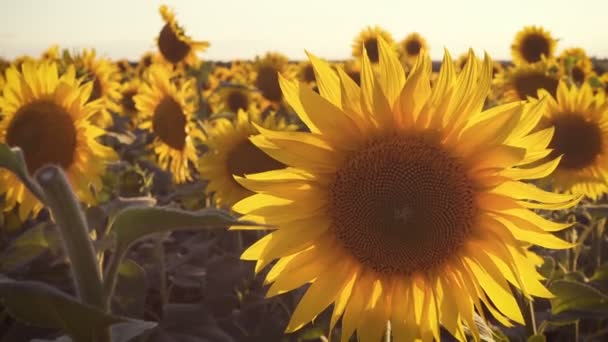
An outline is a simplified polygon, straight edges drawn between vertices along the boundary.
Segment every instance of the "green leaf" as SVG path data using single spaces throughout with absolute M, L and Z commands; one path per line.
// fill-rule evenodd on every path
M 552 311 L 553 314 L 558 314 L 562 312 L 574 310 L 585 311 L 590 311 L 608 314 L 608 296 L 602 293 L 593 287 L 584 283 L 568 280 L 558 280 L 551 283 L 549 288 L 556 297 L 551 299 Z
M 6 248 L 0 256 L 0 269 L 4 272 L 9 271 L 26 264 L 30 262 L 39 256 L 50 247 L 45 234 L 46 223 L 42 223 L 23 233 Z
M 4 305 L 13 317 L 39 327 L 57 329 L 65 333 L 77 342 L 87 342 L 94 341 L 98 333 L 114 324 L 126 321 L 127 320 L 107 314 L 97 308 L 81 303 L 75 298 L 64 293 L 44 283 L 29 281 L 15 281 L 5 278 L 0 278 L 0 295 Z
M 154 322 L 135 320 L 131 320 L 129 321 L 115 324 L 111 326 L 111 330 L 112 342 L 127 342 L 140 335 L 148 330 L 155 328 L 158 323 Z
M 594 273 L 590 279 L 591 281 L 595 281 L 600 282 L 608 280 L 608 263 L 604 263 L 596 269 Z
M 555 270 L 556 264 L 555 260 L 551 257 L 550 256 L 547 256 L 543 257 L 544 261 L 543 265 L 538 269 L 538 270 L 541 275 L 547 279 L 551 279 L 553 275 Z
M 43 193 L 38 185 L 30 178 L 22 152 L 19 148 L 11 148 L 5 144 L 0 144 L 0 168 L 4 168 L 7 169 L 16 175 L 31 193 L 35 195 L 40 200 L 44 199 Z
M 120 266 L 118 272 L 118 279 L 113 299 L 114 307 L 113 312 L 125 316 L 137 318 L 143 317 L 145 308 L 146 290 L 147 287 L 145 270 L 133 260 L 127 259 Z
M 540 334 L 536 334 L 536 335 L 531 336 L 527 338 L 527 342 L 546 342 L 546 338 L 544 335 Z

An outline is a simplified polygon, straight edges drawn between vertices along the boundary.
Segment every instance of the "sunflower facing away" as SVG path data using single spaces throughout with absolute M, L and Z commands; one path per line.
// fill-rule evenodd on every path
M 103 108 L 101 101 L 87 101 L 93 89 L 92 82 L 80 84 L 76 78 L 74 67 L 69 67 L 63 75 L 59 76 L 57 64 L 49 62 L 34 63 L 25 61 L 20 72 L 15 66 L 6 70 L 7 83 L 0 98 L 0 110 L 4 115 L 0 125 L 0 142 L 19 147 L 23 151 L 29 174 L 32 175 L 45 164 L 55 164 L 62 167 L 79 199 L 89 204 L 95 202 L 90 188 L 101 189 L 101 175 L 104 171 L 106 163 L 116 157 L 114 151 L 100 144 L 95 140 L 105 132 L 91 125 L 88 120 Z M 19 204 L 19 216 L 23 221 L 32 213 L 37 213 L 43 205 L 31 194 L 13 174 L 5 170 L 0 170 L 0 191 L 5 197 L 4 210 L 9 210 Z
M 426 41 L 418 32 L 413 32 L 404 38 L 399 44 L 401 56 L 404 63 L 408 65 L 413 65 L 418 57 L 422 51 L 428 51 L 428 46 Z
M 586 195 L 592 199 L 597 199 L 608 191 L 608 103 L 599 95 L 593 96 L 591 87 L 586 83 L 579 88 L 575 86 L 568 87 L 563 80 L 558 86 L 556 99 L 552 97 L 544 91 L 539 92 L 548 97 L 547 106 L 547 113 L 541 122 L 540 127 L 554 127 L 554 134 L 549 146 L 553 151 L 549 156 L 549 158 L 561 155 L 561 160 L 558 166 L 551 176 L 547 179 L 552 185 L 555 190 Z
M 184 30 L 179 26 L 176 20 L 175 15 L 167 6 L 163 5 L 160 8 L 160 13 L 165 23 L 159 34 L 158 41 L 158 48 L 165 60 L 172 64 L 176 64 L 183 62 L 189 65 L 195 64 L 197 60 L 196 52 L 205 50 L 210 44 L 205 41 L 195 41 L 185 34 Z
M 257 260 L 257 272 L 277 258 L 265 281 L 272 284 L 267 295 L 274 296 L 311 283 L 292 315 L 287 331 L 296 331 L 333 303 L 330 328 L 342 317 L 342 341 L 346 341 L 356 331 L 360 341 L 378 342 L 390 321 L 394 341 L 439 340 L 439 325 L 443 326 L 461 341 L 465 340 L 463 324 L 479 339 L 479 333 L 474 322 L 474 310 L 483 315 L 487 312 L 507 326 L 524 321 L 511 289 L 510 284 L 527 296 L 551 297 L 535 267 L 542 260 L 524 247 L 534 242 L 548 248 L 566 248 L 571 246 L 550 233 L 568 226 L 545 220 L 530 208 L 556 209 L 572 206 L 578 198 L 546 192 L 521 181 L 542 177 L 553 170 L 559 160 L 528 167 L 551 152 L 547 147 L 552 135 L 552 128 L 529 134 L 542 115 L 542 103 L 533 106 L 518 102 L 481 111 L 491 80 L 492 61 L 487 57 L 482 63 L 470 53 L 468 67 L 456 75 L 450 56 L 446 53 L 436 86 L 430 87 L 431 63 L 429 56 L 419 59 L 406 81 L 402 67 L 391 46 L 381 39 L 377 79 L 367 56 L 362 61 L 361 88 L 341 70 L 336 74 L 326 62 L 309 55 L 317 71 L 320 95 L 293 81 L 281 80 L 281 86 L 288 101 L 311 132 L 280 132 L 264 129 L 250 141 L 286 168 L 237 178 L 239 183 L 256 193 L 232 206 L 247 220 L 257 220 L 278 228 L 244 251 L 242 259 Z
M 557 41 L 553 38 L 549 32 L 538 26 L 527 26 L 517 33 L 513 43 L 511 46 L 511 53 L 514 65 L 539 62 L 543 56 L 547 58 L 552 58 L 554 54 Z
M 272 113 L 263 118 L 257 113 L 248 114 L 243 111 L 239 111 L 236 118 L 233 122 L 227 119 L 222 118 L 214 120 L 207 128 L 207 136 L 203 139 L 209 150 L 199 159 L 198 168 L 202 178 L 209 180 L 206 190 L 207 194 L 214 193 L 215 203 L 220 206 L 230 206 L 242 199 L 253 193 L 235 181 L 233 175 L 239 176 L 284 168 L 285 165 L 267 155 L 250 142 L 249 137 L 259 133 L 255 125 L 268 129 L 283 131 L 295 131 L 297 126 L 287 124 L 285 120 Z
M 166 170 L 171 172 L 176 183 L 183 183 L 192 179 L 189 163 L 193 163 L 198 159 L 193 139 L 198 136 L 199 131 L 193 119 L 193 115 L 196 110 L 196 101 L 192 101 L 196 95 L 194 80 L 189 80 L 177 85 L 173 82 L 173 71 L 163 64 L 153 64 L 148 70 L 144 81 L 139 89 L 138 94 L 134 97 L 135 105 L 139 113 L 139 127 L 152 132 L 155 136 L 153 146 L 159 165 Z
M 352 56 L 356 58 L 361 58 L 365 50 L 371 63 L 375 64 L 379 62 L 379 58 L 378 41 L 380 36 L 392 47 L 394 47 L 395 43 L 391 34 L 378 26 L 373 27 L 369 26 L 367 28 L 361 31 L 352 44 Z

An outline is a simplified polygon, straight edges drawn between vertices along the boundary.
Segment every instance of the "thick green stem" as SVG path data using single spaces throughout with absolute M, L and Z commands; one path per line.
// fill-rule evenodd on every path
M 110 311 L 114 291 L 117 283 L 119 267 L 123 260 L 126 255 L 126 249 L 116 249 L 112 254 L 104 272 L 104 279 L 103 288 L 106 300 L 105 307 Z
M 60 232 L 65 250 L 70 262 L 78 297 L 85 303 L 104 310 L 104 296 L 101 277 L 92 243 L 90 239 L 86 222 L 78 201 L 71 189 L 69 182 L 61 169 L 52 165 L 48 165 L 41 168 L 34 176 L 44 192 L 45 201 L 50 210 Z

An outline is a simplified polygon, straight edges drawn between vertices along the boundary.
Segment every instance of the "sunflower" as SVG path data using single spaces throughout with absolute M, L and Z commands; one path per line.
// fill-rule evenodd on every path
M 275 113 L 271 113 L 264 118 L 257 111 L 249 114 L 241 110 L 233 121 L 222 118 L 217 119 L 208 125 L 207 134 L 204 141 L 209 150 L 199 159 L 198 168 L 202 178 L 209 180 L 206 190 L 208 194 L 213 193 L 216 204 L 220 206 L 230 206 L 242 199 L 252 194 L 252 192 L 243 187 L 233 179 L 233 175 L 239 176 L 284 168 L 285 165 L 268 156 L 250 142 L 249 137 L 258 134 L 258 130 L 255 125 L 268 129 L 283 131 L 295 131 L 297 126 L 288 124 L 283 118 L 277 117 Z
M 589 79 L 589 77 L 593 75 L 593 65 L 591 60 L 587 55 L 584 49 L 580 48 L 570 48 L 563 51 L 560 55 L 558 60 L 559 60 L 560 73 L 567 79 L 572 80 L 575 84 L 580 85 Z
M 242 85 L 234 84 L 236 85 L 225 85 L 215 89 L 215 91 L 209 98 L 209 102 L 212 113 L 220 113 L 224 112 L 237 113 L 241 110 L 250 111 L 260 111 L 262 102 L 261 95 L 257 92 Z
M 122 115 L 130 117 L 132 122 L 137 122 L 137 115 L 138 111 L 135 104 L 134 97 L 136 96 L 141 85 L 141 81 L 139 77 L 134 77 L 129 80 L 122 83 L 120 91 L 121 93 L 121 103 L 120 101 L 121 108 L 120 112 Z
M 511 53 L 514 64 L 519 65 L 517 64 L 533 63 L 541 61 L 541 57 L 552 58 L 554 54 L 557 41 L 553 38 L 549 32 L 538 26 L 526 26 L 516 34 L 513 44 L 511 46 Z
M 209 47 L 209 43 L 205 41 L 195 41 L 185 34 L 184 30 L 179 26 L 176 20 L 175 15 L 167 6 L 163 5 L 160 8 L 160 13 L 165 23 L 159 34 L 158 41 L 158 47 L 161 54 L 166 61 L 172 64 L 177 64 L 184 61 L 187 65 L 192 65 L 196 63 L 197 59 L 196 52 L 205 50 Z
M 559 159 L 532 168 L 526 167 L 551 152 L 547 147 L 552 135 L 551 128 L 530 134 L 542 114 L 543 104 L 534 106 L 519 102 L 480 111 L 490 87 L 492 63 L 488 56 L 482 63 L 471 53 L 464 71 L 456 75 L 450 56 L 446 53 L 436 87 L 430 87 L 431 63 L 429 56 L 419 59 L 406 82 L 401 64 L 390 45 L 379 38 L 380 58 L 379 75 L 375 78 L 369 58 L 363 57 L 361 84 L 359 88 L 342 70 L 335 74 L 328 64 L 309 54 L 318 75 L 320 95 L 296 82 L 281 79 L 281 86 L 288 101 L 311 132 L 278 132 L 260 128 L 260 134 L 251 138 L 253 144 L 287 167 L 237 178 L 240 184 L 256 193 L 232 206 L 246 220 L 254 220 L 275 226 L 275 230 L 247 249 L 241 258 L 257 261 L 256 272 L 277 258 L 265 280 L 272 284 L 267 295 L 277 295 L 311 283 L 292 315 L 286 331 L 296 331 L 334 302 L 330 330 L 342 316 L 342 341 L 347 341 L 356 329 L 360 341 L 379 342 L 388 321 L 395 341 L 439 340 L 440 324 L 460 340 L 464 341 L 463 323 L 478 341 L 480 336 L 474 321 L 474 310 L 483 315 L 488 312 L 504 325 L 524 322 L 510 285 L 527 296 L 551 297 L 535 267 L 542 259 L 524 247 L 534 242 L 548 248 L 565 248 L 571 245 L 549 233 L 569 226 L 551 222 L 534 213 L 531 208 L 556 209 L 572 206 L 579 198 L 546 192 L 520 180 L 539 178 L 554 169 Z
M 378 26 L 373 27 L 369 26 L 367 28 L 361 31 L 352 44 L 352 56 L 356 58 L 361 58 L 364 50 L 367 51 L 367 56 L 371 62 L 375 64 L 379 62 L 378 41 L 380 36 L 392 47 L 396 50 L 394 39 L 390 33 Z
M 315 77 L 314 70 L 311 63 L 307 61 L 305 61 L 298 64 L 298 78 L 300 81 L 310 85 L 314 87 L 316 79 Z
M 56 62 L 61 58 L 60 50 L 59 46 L 55 44 L 51 46 L 41 54 L 41 59 Z
M 134 66 L 129 60 L 125 59 L 122 59 L 116 62 L 115 63 L 116 67 L 120 74 L 120 78 L 121 82 L 124 82 L 129 80 L 136 75 L 136 71 Z
M 93 82 L 93 90 L 90 96 L 90 101 L 100 99 L 104 107 L 97 115 L 91 118 L 93 122 L 103 128 L 110 126 L 113 122 L 111 114 L 120 112 L 120 102 L 121 98 L 120 87 L 120 74 L 116 65 L 106 58 L 97 58 L 95 50 L 84 49 L 81 54 L 74 57 L 73 62 L 76 66 L 78 75 Z
M 495 81 L 496 89 L 501 98 L 501 102 L 505 103 L 514 101 L 525 100 L 529 97 L 536 97 L 539 89 L 546 89 L 551 95 L 555 96 L 559 80 L 559 75 L 557 71 L 557 67 L 553 61 L 543 60 L 543 61 L 531 64 L 526 64 L 513 66 L 496 75 Z
M 361 64 L 358 60 L 354 59 L 356 60 L 348 60 L 341 65 L 341 66 L 346 74 L 358 85 L 360 85 L 361 77 Z
M 142 76 L 146 71 L 153 63 L 156 59 L 159 59 L 155 53 L 151 52 L 147 52 L 141 56 L 139 62 L 137 63 L 136 70 L 136 74 L 140 76 Z
M 288 64 L 288 58 L 280 53 L 270 52 L 261 57 L 257 57 L 254 66 L 256 76 L 254 83 L 255 87 L 260 90 L 262 95 L 268 102 L 276 107 L 282 103 L 283 99 L 283 95 L 280 88 L 278 80 L 279 73 L 288 78 L 294 77 L 292 68 Z
M 153 146 L 159 165 L 172 173 L 175 183 L 183 183 L 192 179 L 189 163 L 193 163 L 198 159 L 193 139 L 199 136 L 198 126 L 193 120 L 193 115 L 196 111 L 196 92 L 194 80 L 189 79 L 179 84 L 172 82 L 175 73 L 163 64 L 153 64 L 148 70 L 140 87 L 137 95 L 133 98 L 139 114 L 139 128 L 149 131 L 155 135 Z
M 92 204 L 95 200 L 90 188 L 101 189 L 101 176 L 104 171 L 106 162 L 116 158 L 114 151 L 96 142 L 97 138 L 106 132 L 89 124 L 89 119 L 102 108 L 102 101 L 87 101 L 93 89 L 92 82 L 80 84 L 75 75 L 75 68 L 71 66 L 60 76 L 55 62 L 25 62 L 20 71 L 14 66 L 5 71 L 7 82 L 0 97 L 0 110 L 5 115 L 0 124 L 0 142 L 19 147 L 23 152 L 29 174 L 32 175 L 44 165 L 52 163 L 62 167 L 79 199 L 88 204 Z M 32 213 L 37 213 L 43 206 L 13 174 L 5 170 L 0 170 L 0 191 L 5 197 L 4 210 L 10 210 L 19 203 L 19 216 L 23 221 Z
M 543 90 L 539 93 L 548 97 L 546 114 L 539 126 L 541 128 L 553 126 L 555 131 L 549 146 L 553 151 L 548 157 L 552 158 L 562 155 L 561 160 L 556 170 L 546 179 L 555 190 L 586 195 L 588 197 L 595 200 L 608 191 L 608 105 L 601 96 L 592 94 L 591 85 L 583 84 L 580 88 L 574 85 L 569 88 L 564 81 L 560 81 L 557 91 L 557 96 L 553 97 Z
M 409 66 L 413 65 L 418 57 L 422 51 L 428 51 L 429 47 L 425 39 L 418 32 L 414 32 L 406 36 L 403 41 L 399 44 L 401 56 L 404 63 Z

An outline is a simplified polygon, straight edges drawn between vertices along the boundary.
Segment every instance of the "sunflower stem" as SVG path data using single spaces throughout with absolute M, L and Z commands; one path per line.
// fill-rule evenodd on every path
M 386 323 L 386 327 L 384 337 L 384 342 L 390 342 L 392 341 L 391 334 L 392 330 L 391 329 L 391 325 L 390 321 L 387 321 Z
M 36 173 L 35 178 L 44 192 L 46 204 L 50 209 L 61 235 L 65 251 L 69 259 L 78 297 L 85 303 L 104 310 L 104 297 L 100 272 L 97 263 L 94 248 L 90 239 L 87 225 L 79 203 L 64 173 L 58 166 L 48 165 L 39 169 Z
M 535 312 L 533 303 L 532 299 L 526 299 L 528 303 L 528 305 L 530 312 L 530 319 L 532 327 L 533 335 L 537 335 L 537 328 L 536 323 Z

